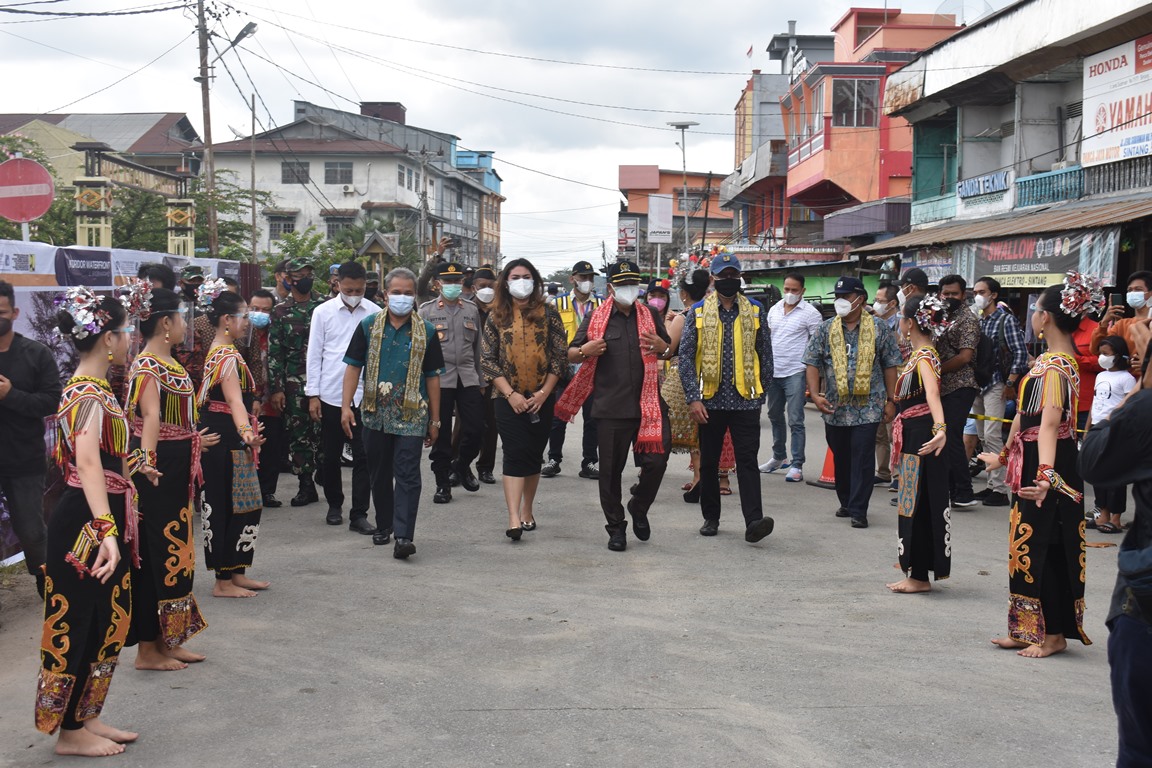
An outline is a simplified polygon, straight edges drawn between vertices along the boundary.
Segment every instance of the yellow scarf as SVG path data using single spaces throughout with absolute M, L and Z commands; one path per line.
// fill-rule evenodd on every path
M 739 394 L 746 399 L 754 399 L 762 395 L 760 391 L 760 361 L 755 348 L 756 336 L 761 321 L 758 309 L 741 293 L 737 298 L 738 316 L 733 330 L 734 384 Z M 701 389 L 701 398 L 705 400 L 712 398 L 717 392 L 721 380 L 723 349 L 723 333 L 719 313 L 719 299 L 714 293 L 706 297 L 702 306 L 696 313 L 697 339 L 696 367 Z
M 849 391 L 848 374 L 848 349 L 846 344 L 842 318 L 837 317 L 832 321 L 829 331 L 829 342 L 839 402 L 845 402 L 851 397 L 868 397 L 871 392 L 871 379 L 876 350 L 876 335 L 875 322 L 872 317 L 862 313 L 859 323 L 858 349 L 855 375 L 851 391 Z
M 423 319 L 414 313 L 410 317 L 410 348 L 402 412 L 404 418 L 415 418 L 419 412 L 422 402 L 420 391 L 420 377 L 423 372 L 423 361 L 427 345 L 427 330 Z M 389 312 L 381 311 L 374 316 L 368 344 L 368 356 L 362 407 L 367 413 L 375 413 L 377 409 L 377 399 L 380 384 L 379 379 L 380 355 L 385 327 L 389 322 Z

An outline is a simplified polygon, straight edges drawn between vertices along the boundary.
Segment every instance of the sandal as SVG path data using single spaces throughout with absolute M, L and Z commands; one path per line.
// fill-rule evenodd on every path
M 720 496 L 732 496 L 732 491 L 730 487 L 721 487 L 720 490 Z
M 1121 527 L 1116 526 L 1110 522 L 1097 522 L 1096 528 L 1098 532 L 1106 534 L 1116 534 L 1124 532 Z

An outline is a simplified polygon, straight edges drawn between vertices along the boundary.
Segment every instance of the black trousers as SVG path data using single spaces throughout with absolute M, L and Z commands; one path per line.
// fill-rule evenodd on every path
M 261 448 L 261 460 L 258 469 L 258 477 L 261 489 L 262 495 L 275 495 L 277 488 L 279 475 L 283 467 L 282 458 L 287 448 L 285 437 L 284 421 L 282 416 L 261 415 L 258 420 L 263 427 L 262 435 L 265 439 L 265 443 Z
M 451 469 L 453 454 L 452 440 L 454 414 L 460 418 L 460 435 L 458 459 L 461 467 L 469 466 L 479 453 L 484 426 L 483 397 L 479 387 L 458 386 L 453 388 L 441 388 L 440 393 L 440 406 L 441 428 L 429 456 L 433 473 L 439 483 L 446 481 Z
M 971 498 L 973 494 L 972 481 L 968 466 L 968 461 L 963 441 L 963 430 L 978 391 L 974 388 L 961 388 L 941 398 L 943 412 L 947 426 L 947 442 L 943 453 L 948 467 L 950 496 L 953 501 Z
M 760 443 L 760 409 L 747 410 L 707 410 L 708 422 L 699 426 L 700 458 L 700 501 L 702 517 L 706 520 L 719 520 L 721 511 L 719 476 L 719 463 L 725 432 L 730 431 L 734 449 L 741 506 L 747 526 L 763 518 L 761 480 L 757 462 Z
M 641 422 L 639 418 L 631 419 L 597 419 L 597 427 L 600 462 L 599 471 L 599 491 L 600 501 L 607 523 L 605 527 L 609 534 L 626 530 L 625 509 L 622 503 L 622 474 L 627 466 L 631 448 L 637 439 Z M 628 504 L 628 513 L 645 517 L 654 501 L 666 470 L 668 457 L 671 447 L 671 427 L 665 411 L 662 416 L 663 447 L 660 452 L 635 453 L 635 463 L 641 470 L 636 490 Z
M 325 499 L 330 508 L 342 509 L 345 498 L 342 485 L 342 468 L 341 463 L 343 448 L 346 438 L 341 425 L 341 408 L 321 401 L 321 446 L 323 487 Z M 370 482 L 366 456 L 362 435 L 361 415 L 358 408 L 353 407 L 356 424 L 352 430 L 352 500 L 349 516 L 351 520 L 366 518 L 370 500 Z
M 45 564 L 47 532 L 44 513 L 45 473 L 22 476 L 0 476 L 0 490 L 7 500 L 7 506 L 12 527 L 25 554 L 25 562 L 28 572 L 39 579 L 43 579 L 41 568 Z
M 582 407 L 583 430 L 582 437 L 582 452 L 581 469 L 585 468 L 591 464 L 597 463 L 598 440 L 597 433 L 597 421 L 591 417 L 591 410 L 595 395 L 589 395 Z M 548 459 L 561 462 L 563 458 L 563 449 L 568 422 L 558 418 L 554 418 L 551 425 L 548 450 Z M 563 394 L 569 382 L 561 382 L 555 389 L 553 396 L 558 401 Z
M 484 429 L 481 441 L 481 446 L 476 465 L 478 471 L 494 472 L 495 463 L 498 440 L 498 432 L 495 415 L 494 401 L 491 395 L 491 385 L 481 390 L 484 412 Z
M 872 423 L 852 426 L 834 426 L 826 424 L 826 441 L 833 454 L 836 492 L 840 506 L 848 510 L 852 518 L 866 519 L 874 484 L 875 470 L 875 440 L 880 423 Z

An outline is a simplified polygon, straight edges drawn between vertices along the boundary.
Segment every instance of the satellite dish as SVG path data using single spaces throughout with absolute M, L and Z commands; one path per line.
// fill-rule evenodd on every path
M 235 137 L 237 139 L 243 139 L 248 138 L 248 136 L 235 128 L 231 125 L 228 125 L 228 128 Z
M 934 22 L 944 24 L 943 16 L 951 16 L 955 18 L 955 23 L 960 26 L 968 26 L 993 13 L 995 9 L 988 0 L 944 0 L 936 9 L 934 13 Z

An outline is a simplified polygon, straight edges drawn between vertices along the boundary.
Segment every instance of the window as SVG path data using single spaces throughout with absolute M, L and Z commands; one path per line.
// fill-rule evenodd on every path
M 406 188 L 411 191 L 413 188 L 413 169 L 407 169 L 407 183 Z
M 284 161 L 281 165 L 282 178 L 280 183 L 287 184 L 307 184 L 310 180 L 310 174 L 309 163 L 305 161 Z
M 873 127 L 877 126 L 878 110 L 878 98 L 879 80 L 854 80 L 838 79 L 833 82 L 832 97 L 833 125 L 839 127 Z
M 811 135 L 817 135 L 823 132 L 824 125 L 824 83 L 822 82 L 813 89 L 810 99 L 811 127 Z
M 421 175 L 420 171 L 415 171 L 415 188 L 417 192 L 421 192 Z
M 325 219 L 326 229 L 326 235 L 328 240 L 335 240 L 342 230 L 352 226 L 354 223 L 354 219 L 349 217 L 330 217 Z
M 398 165 L 398 188 L 403 189 L 405 184 L 406 172 L 406 168 L 402 165 Z
M 325 184 L 353 184 L 353 164 L 350 162 L 325 162 Z
M 276 241 L 281 240 L 284 234 L 295 231 L 296 216 L 270 216 L 268 221 L 269 223 L 269 240 Z
M 681 189 L 677 191 L 676 195 L 677 201 L 677 211 L 680 213 L 695 213 L 703 210 L 704 200 L 704 196 L 702 192 L 694 190 L 690 190 L 685 198 Z

